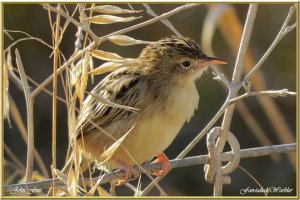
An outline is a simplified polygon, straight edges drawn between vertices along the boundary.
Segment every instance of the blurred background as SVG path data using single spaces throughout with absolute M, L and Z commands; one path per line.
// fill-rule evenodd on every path
M 263 106 L 258 98 L 252 97 L 243 100 L 243 104 L 247 107 L 248 112 L 242 111 L 242 108 L 235 110 L 230 130 L 235 134 L 239 141 L 242 149 L 262 146 L 268 144 L 283 144 L 290 139 L 282 139 L 288 137 L 295 142 L 296 134 L 296 97 L 289 96 L 285 98 L 280 97 L 269 100 Z M 213 13 L 218 6 L 226 8 L 223 16 L 221 13 L 215 24 L 209 24 L 209 26 L 216 26 L 211 46 L 216 56 L 225 60 L 229 63 L 222 67 L 227 78 L 231 79 L 236 57 L 236 51 L 234 47 L 240 45 L 233 40 L 241 41 L 232 31 L 243 27 L 249 4 L 211 4 L 207 5 L 203 4 L 176 14 L 168 19 L 184 37 L 193 38 L 197 43 L 202 44 L 201 39 L 205 31 L 203 25 L 208 16 L 209 10 Z M 213 73 L 209 70 L 197 83 L 200 96 L 199 107 L 191 121 L 184 126 L 175 140 L 165 152 L 170 159 L 174 159 L 195 137 L 213 117 L 222 105 L 226 97 L 227 92 L 219 81 L 213 80 Z M 286 88 L 290 91 L 296 91 L 296 33 L 294 29 L 280 42 L 263 65 L 259 77 L 253 80 L 253 91 L 256 83 L 258 88 L 264 86 L 266 90 Z M 261 157 L 242 159 L 239 165 L 245 169 L 264 187 L 289 187 L 293 189 L 292 193 L 274 194 L 268 195 L 296 195 L 295 153 L 290 156 L 286 155 L 279 155 L 272 157 Z M 247 61 L 250 68 L 258 61 L 270 45 L 278 33 L 291 5 L 287 4 L 260 4 L 257 15 L 250 43 L 251 59 Z M 49 23 L 48 12 L 39 4 L 12 4 L 4 3 L 4 29 L 23 31 L 52 45 L 52 37 Z M 212 196 L 213 186 L 204 180 L 203 164 L 187 167 L 174 169 L 159 183 L 169 196 Z M 43 92 L 36 97 L 34 109 L 35 146 L 42 158 L 50 175 L 51 155 L 51 143 L 52 97 Z M 53 72 L 53 59 L 49 57 L 52 53 L 51 49 L 33 40 L 28 40 L 20 43 L 16 46 L 20 52 L 27 75 L 40 84 Z M 14 121 L 11 120 L 12 129 L 5 121 L 4 140 L 6 146 L 4 157 L 7 164 L 14 162 L 8 154 L 8 148 L 26 167 L 26 152 L 27 148 Z M 63 168 L 67 147 L 67 112 L 65 104 L 58 102 L 57 135 L 58 169 Z M 148 41 L 155 41 L 175 34 L 160 21 L 150 25 L 125 34 L 133 38 Z M 232 183 L 223 187 L 223 195 L 240 196 L 240 189 L 247 188 L 259 188 L 255 181 L 238 167 L 231 175 Z M 105 25 L 91 25 L 92 30 L 100 37 L 118 30 L 144 21 L 152 18 L 141 4 L 130 4 L 136 10 L 145 10 L 135 15 L 143 17 L 128 23 L 120 23 Z M 109 42 L 100 45 L 99 49 L 116 53 L 124 57 L 137 58 L 145 45 L 119 46 Z M 75 35 L 78 29 L 71 23 L 65 33 L 60 48 L 66 58 L 70 57 L 74 51 Z M 10 83 L 9 92 L 21 114 L 23 120 L 26 126 L 26 108 L 24 94 L 14 83 Z M 12 177 L 16 169 L 6 164 L 4 170 L 4 184 L 16 183 L 22 179 L 22 172 Z M 283 124 L 274 123 L 270 118 L 271 113 L 267 114 L 265 107 L 270 104 L 274 104 L 278 110 L 283 120 Z M 175 8 L 180 4 L 163 4 L 150 4 L 151 8 L 159 15 Z M 193 156 L 207 154 L 205 138 L 186 156 Z M 117 195 L 133 195 L 127 188 L 121 187 L 117 189 Z M 265 137 L 260 140 L 254 135 L 255 129 L 265 133 Z M 5 35 L 4 42 L 4 48 L 14 42 Z M 10 33 L 14 40 L 24 37 L 21 33 Z M 64 92 L 59 78 L 59 88 L 58 95 L 64 98 Z M 150 180 L 143 176 L 142 187 L 146 187 Z M 67 3 L 67 8 L 72 12 L 75 6 Z M 158 191 L 154 189 L 149 195 L 159 195 Z M 95 67 L 100 65 L 102 61 L 94 60 Z M 90 80 L 87 91 L 90 91 L 93 86 Z M 95 84 L 104 76 L 96 76 Z M 117 5 L 130 10 L 127 4 Z M 252 120 L 256 121 L 256 125 L 248 126 Z M 226 18 L 226 13 L 228 18 L 237 20 L 221 21 Z M 221 126 L 221 118 L 214 126 Z M 283 131 L 279 132 L 275 125 L 280 126 Z M 46 88 L 52 91 L 52 83 Z M 36 162 L 34 168 L 39 171 Z M 295 16 L 290 22 L 295 23 Z M 250 193 L 247 195 L 264 195 Z M 78 13 L 75 17 L 78 21 Z

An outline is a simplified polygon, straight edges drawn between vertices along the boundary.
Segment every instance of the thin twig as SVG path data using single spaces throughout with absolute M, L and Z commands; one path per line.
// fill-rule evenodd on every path
M 79 27 L 83 30 L 88 33 L 97 44 L 101 41 L 97 35 L 87 26 L 85 26 L 71 17 L 61 9 L 58 9 L 49 5 L 50 4 L 42 4 L 44 8 L 56 13 L 64 17 L 71 22 L 77 27 Z
M 240 80 L 243 72 L 246 55 L 248 48 L 255 20 L 258 7 L 258 4 L 250 4 L 243 32 L 239 49 L 234 70 L 232 80 L 232 85 L 237 84 Z M 228 132 L 230 127 L 235 106 L 234 104 L 230 104 L 226 110 L 223 118 L 222 127 L 223 130 L 219 137 L 217 141 L 217 145 L 218 152 L 222 152 L 226 142 L 226 136 Z M 215 177 L 214 188 L 214 196 L 221 196 L 222 194 L 222 189 L 223 185 L 222 178 L 220 177 Z M 231 99 L 235 97 L 237 94 L 238 90 L 231 89 L 229 92 L 227 99 Z M 221 167 L 220 169 L 216 169 L 216 170 L 221 171 Z M 219 175 L 222 176 L 222 174 Z M 220 181 L 215 181 L 218 180 Z
M 216 66 L 212 65 L 209 67 L 213 70 L 213 74 L 215 75 L 214 79 L 220 81 L 222 81 L 229 90 L 233 87 L 232 86 L 225 76 L 220 71 Z
M 64 24 L 61 30 L 59 41 L 60 44 L 62 40 L 65 32 L 67 29 L 67 28 L 71 21 L 68 19 L 67 19 Z M 70 19 L 74 19 L 74 15 L 75 15 L 78 8 L 78 3 L 70 16 Z M 68 15 L 69 15 L 68 12 L 67 8 L 66 8 L 65 4 L 62 4 L 64 7 Z
M 180 32 L 178 32 L 171 22 L 169 20 L 165 19 L 161 19 L 160 21 L 164 24 L 171 30 L 179 37 L 183 37 Z M 149 5 L 150 4 L 142 4 L 146 9 L 148 14 L 154 17 L 157 17 L 158 16 L 152 9 Z
M 252 33 L 252 28 L 253 30 L 254 23 L 256 16 L 258 5 L 259 4 L 250 4 L 250 5 L 245 25 L 241 40 L 241 41 L 238 53 L 234 70 L 232 80 L 232 84 L 235 84 L 239 82 L 243 72 L 244 62 L 245 64 L 245 59 L 248 48 L 248 47 Z M 228 130 L 230 126 L 234 107 L 235 106 L 231 105 L 232 106 L 227 108 L 224 115 L 224 119 L 222 125 L 223 129 L 224 129 Z M 227 99 L 231 99 L 235 97 L 236 96 L 238 91 L 233 89 L 229 93 Z
M 30 38 L 22 38 L 15 41 L 7 47 L 4 51 L 4 53 L 5 53 L 11 48 L 20 42 L 25 41 L 31 40 L 35 40 L 43 44 L 52 49 L 52 46 L 49 45 L 41 41 L 39 38 L 32 37 Z
M 27 160 L 26 169 L 25 182 L 30 182 L 32 179 L 33 164 L 34 146 L 34 129 L 33 114 L 33 110 L 34 98 L 30 90 L 29 84 L 28 84 L 25 72 L 20 55 L 18 49 L 15 50 L 16 57 L 16 61 L 23 87 L 25 95 L 26 102 L 27 116 L 27 127 L 28 137 L 27 141 L 28 145 L 27 152 Z
M 290 92 L 286 89 L 281 89 L 283 90 L 276 90 L 264 91 L 254 92 L 246 93 L 242 95 L 235 98 L 230 99 L 229 102 L 230 104 L 235 103 L 238 101 L 242 100 L 248 97 L 262 95 L 267 95 L 273 97 L 285 97 L 289 95 L 292 96 L 296 96 L 296 92 Z
M 10 72 L 9 74 L 9 78 L 14 82 L 18 89 L 23 90 L 21 81 L 15 74 Z M 40 85 L 34 80 L 28 76 L 26 75 L 27 80 L 31 83 L 37 87 Z M 43 91 L 47 94 L 51 96 L 53 96 L 53 93 L 51 92 L 47 89 L 46 88 L 42 88 L 42 92 Z M 58 100 L 65 104 L 67 103 L 66 100 L 59 96 L 57 96 L 57 100 Z M 17 72 L 19 71 L 15 68 L 12 69 Z
M 268 49 L 259 61 L 247 75 L 247 76 L 234 87 L 239 88 L 241 88 L 245 82 L 249 81 L 250 79 L 262 65 L 269 56 L 270 54 L 282 38 L 286 35 L 296 27 L 295 24 L 291 26 L 288 26 L 288 24 L 294 13 L 296 9 L 296 5 L 293 5 L 290 9 L 288 14 L 279 32 L 274 40 Z
M 199 5 L 200 4 L 188 4 L 181 6 L 161 15 L 157 17 L 138 24 L 119 30 L 115 32 L 99 38 L 102 42 L 107 41 L 110 36 L 115 35 L 123 34 L 149 25 L 158 21 L 169 17 L 177 13 L 182 11 Z M 63 71 L 72 63 L 78 59 L 80 59 L 83 54 L 87 51 L 91 50 L 97 47 L 98 44 L 96 42 L 92 42 L 91 44 L 82 50 L 77 52 L 65 63 L 57 70 L 57 74 L 59 74 Z M 38 87 L 34 90 L 32 95 L 35 96 L 40 93 L 41 89 L 45 87 L 51 82 L 53 78 L 53 74 L 52 74 Z
M 6 48 L 5 47 L 4 53 L 5 53 L 15 45 L 20 42 L 22 41 L 31 40 L 35 40 L 45 45 L 51 49 L 53 49 L 53 47 L 41 39 L 36 37 L 34 37 L 27 33 L 22 31 L 10 30 L 5 30 L 6 32 L 17 33 L 21 33 L 26 35 L 27 36 L 29 37 L 19 39 L 15 41 Z
M 3 31 L 6 36 L 10 38 L 8 39 L 14 40 L 14 38 L 10 35 L 8 31 L 4 29 L 4 31 Z
M 286 153 L 296 151 L 296 142 L 291 144 L 277 145 L 262 147 L 244 149 L 240 151 L 241 158 L 250 158 L 262 156 L 267 156 L 271 154 L 275 154 Z M 54 182 L 56 186 L 62 186 L 65 184 L 59 179 L 57 178 L 53 180 L 51 179 L 24 184 L 20 184 L 4 185 L 4 191 L 7 192 L 16 188 L 33 188 L 35 187 L 40 189 L 47 188 L 51 187 L 53 182 Z M 209 163 L 209 159 L 208 155 L 201 155 L 199 156 L 189 157 L 181 159 L 176 159 L 170 161 L 172 168 L 186 167 L 189 166 L 205 164 Z M 95 183 L 98 181 L 100 185 L 124 176 L 124 170 L 120 170 L 98 177 L 92 179 Z M 161 164 L 157 163 L 150 163 L 143 166 L 145 170 L 149 172 L 161 169 Z M 230 161 L 233 157 L 232 151 L 228 152 L 222 153 L 221 158 L 222 162 L 226 162 Z M 135 166 L 134 168 L 137 172 L 142 173 L 144 172 L 140 168 Z M 91 181 L 89 177 L 81 180 L 88 184 Z M 99 181 L 99 179 L 100 178 L 103 180 Z

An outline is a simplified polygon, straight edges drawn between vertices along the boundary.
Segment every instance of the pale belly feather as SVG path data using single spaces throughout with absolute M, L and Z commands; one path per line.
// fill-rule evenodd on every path
M 159 111 L 155 111 L 144 114 L 143 118 L 136 126 L 123 142 L 124 146 L 131 154 L 134 159 L 134 161 L 121 148 L 113 155 L 114 159 L 119 159 L 125 161 L 129 164 L 136 164 L 135 162 L 140 164 L 146 161 L 150 160 L 159 153 L 164 151 L 172 142 L 186 121 L 189 121 L 198 105 L 199 97 L 197 90 L 193 82 L 191 84 L 183 86 L 178 90 L 174 91 L 181 91 L 173 95 L 173 99 L 168 105 L 166 112 Z

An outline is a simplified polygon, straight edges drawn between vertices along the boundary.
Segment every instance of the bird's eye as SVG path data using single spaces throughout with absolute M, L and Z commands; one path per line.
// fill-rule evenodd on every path
M 184 61 L 181 63 L 181 67 L 182 66 L 185 68 L 187 68 L 191 66 L 191 62 L 189 61 Z

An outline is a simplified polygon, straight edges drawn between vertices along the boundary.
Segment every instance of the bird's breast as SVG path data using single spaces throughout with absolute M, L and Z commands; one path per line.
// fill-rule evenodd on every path
M 125 145 L 135 158 L 137 162 L 141 163 L 151 159 L 159 153 L 164 151 L 172 142 L 175 138 L 186 121 L 188 121 L 193 115 L 194 111 L 198 105 L 199 96 L 196 88 L 194 83 L 188 87 L 178 86 L 171 95 L 171 92 L 168 99 L 166 99 L 167 106 L 165 110 L 161 110 L 153 109 L 151 111 L 145 112 L 129 137 L 125 143 Z
M 184 84 L 176 85 L 172 86 L 174 87 L 170 92 L 170 94 L 167 103 L 167 108 L 165 113 L 171 117 L 177 118 L 178 120 L 189 121 L 190 119 L 193 115 L 195 110 L 197 109 L 199 101 L 199 97 L 198 92 L 195 85 L 193 81 L 191 81 Z

